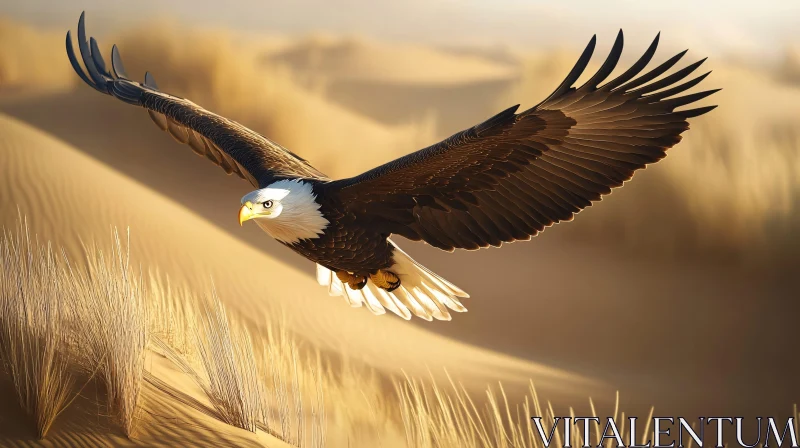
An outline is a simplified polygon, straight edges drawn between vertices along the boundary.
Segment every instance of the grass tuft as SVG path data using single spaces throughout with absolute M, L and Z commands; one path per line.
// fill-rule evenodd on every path
M 216 291 L 212 291 L 210 299 L 201 303 L 200 322 L 197 338 L 200 356 L 208 381 L 201 384 L 218 414 L 219 418 L 226 423 L 256 433 L 261 404 L 257 370 L 252 341 L 249 332 L 237 322 L 232 320 L 217 296 Z
M 80 342 L 84 368 L 96 372 L 105 385 L 109 410 L 128 437 L 133 434 L 138 417 L 138 406 L 144 369 L 144 359 L 148 336 L 148 316 L 145 297 L 147 293 L 141 272 L 137 272 L 130 266 L 130 253 L 129 232 L 124 247 L 116 230 L 112 233 L 113 243 L 110 251 L 106 252 L 95 244 L 86 247 L 87 265 L 85 270 L 71 270 L 73 285 L 79 292 L 81 298 L 75 302 L 81 329 L 76 332 Z
M 326 429 L 325 390 L 334 386 L 331 378 L 326 376 L 322 364 L 321 355 L 317 352 L 312 356 L 305 357 L 301 355 L 300 344 L 286 329 L 286 324 L 268 325 L 265 330 L 266 338 L 260 339 L 259 377 L 261 382 L 262 398 L 262 421 L 269 432 L 290 444 L 301 447 L 325 447 Z
M 69 323 L 71 298 L 63 277 L 59 275 L 59 265 L 50 245 L 43 246 L 31 240 L 26 223 L 21 223 L 15 232 L 4 231 L 0 247 L 0 350 L 0 360 L 5 371 L 11 379 L 19 402 L 23 409 L 34 421 L 36 433 L 39 438 L 44 438 L 59 413 L 68 405 L 74 381 L 70 369 L 70 345 L 66 330 Z

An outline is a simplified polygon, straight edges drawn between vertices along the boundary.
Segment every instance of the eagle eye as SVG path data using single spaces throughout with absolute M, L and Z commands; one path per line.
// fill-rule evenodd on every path
M 264 208 L 271 208 L 273 206 L 273 202 L 272 200 L 268 200 L 264 202 L 262 204 Z

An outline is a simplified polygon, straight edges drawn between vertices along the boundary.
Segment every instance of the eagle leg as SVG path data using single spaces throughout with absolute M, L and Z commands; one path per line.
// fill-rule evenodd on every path
M 391 271 L 379 270 L 374 273 L 370 274 L 370 279 L 375 285 L 388 292 L 392 292 L 399 287 L 401 283 L 399 277 Z
M 346 271 L 337 271 L 336 274 L 340 281 L 347 284 L 354 290 L 360 290 L 366 285 L 367 281 L 367 276 L 358 276 L 350 273 Z

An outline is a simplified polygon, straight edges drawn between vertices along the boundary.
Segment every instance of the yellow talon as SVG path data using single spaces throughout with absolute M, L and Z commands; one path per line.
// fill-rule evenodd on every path
M 356 290 L 360 290 L 365 286 L 367 282 L 367 278 L 363 276 L 357 276 L 353 274 L 349 273 L 345 271 L 337 271 L 336 274 L 340 281 L 349 285 L 351 289 Z
M 385 290 L 390 292 L 399 287 L 401 282 L 398 276 L 392 272 L 383 270 L 378 270 L 378 271 L 370 275 L 370 280 L 377 286 Z

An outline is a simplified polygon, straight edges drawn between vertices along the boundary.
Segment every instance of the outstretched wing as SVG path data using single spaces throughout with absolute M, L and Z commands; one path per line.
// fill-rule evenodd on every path
M 143 84 L 130 80 L 125 72 L 116 45 L 112 49 L 111 70 L 108 69 L 94 38 L 86 39 L 84 16 L 82 12 L 78 27 L 78 44 L 86 73 L 78 61 L 72 45 L 71 33 L 67 31 L 66 42 L 67 54 L 74 69 L 84 82 L 99 91 L 117 98 L 127 103 L 146 108 L 152 120 L 163 130 L 167 131 L 180 143 L 187 144 L 199 155 L 204 156 L 224 169 L 227 174 L 234 173 L 247 180 L 256 187 L 262 187 L 282 178 L 303 178 L 326 179 L 323 174 L 311 166 L 308 162 L 261 135 L 233 121 L 212 113 L 189 101 L 159 91 L 151 74 L 146 72 Z
M 708 73 L 676 86 L 705 60 L 699 61 L 651 83 L 671 68 L 686 52 L 678 54 L 652 70 L 637 77 L 650 61 L 657 47 L 658 36 L 638 61 L 623 74 L 600 87 L 616 66 L 622 51 L 623 35 L 621 30 L 608 57 L 596 74 L 580 87 L 573 86 L 588 64 L 595 46 L 596 36 L 592 39 L 567 77 L 550 96 L 533 108 L 517 114 L 517 106 L 508 109 L 480 124 L 450 137 L 442 142 L 400 158 L 355 177 L 332 182 L 328 187 L 354 215 L 367 219 L 386 233 L 398 234 L 413 240 L 422 240 L 445 251 L 457 248 L 474 249 L 527 239 L 555 223 L 572 219 L 573 215 L 630 179 L 635 171 L 663 158 L 666 150 L 680 141 L 680 134 L 688 128 L 687 119 L 706 113 L 716 106 L 674 111 L 679 107 L 692 103 L 717 91 L 713 90 L 675 97 L 699 83 Z

